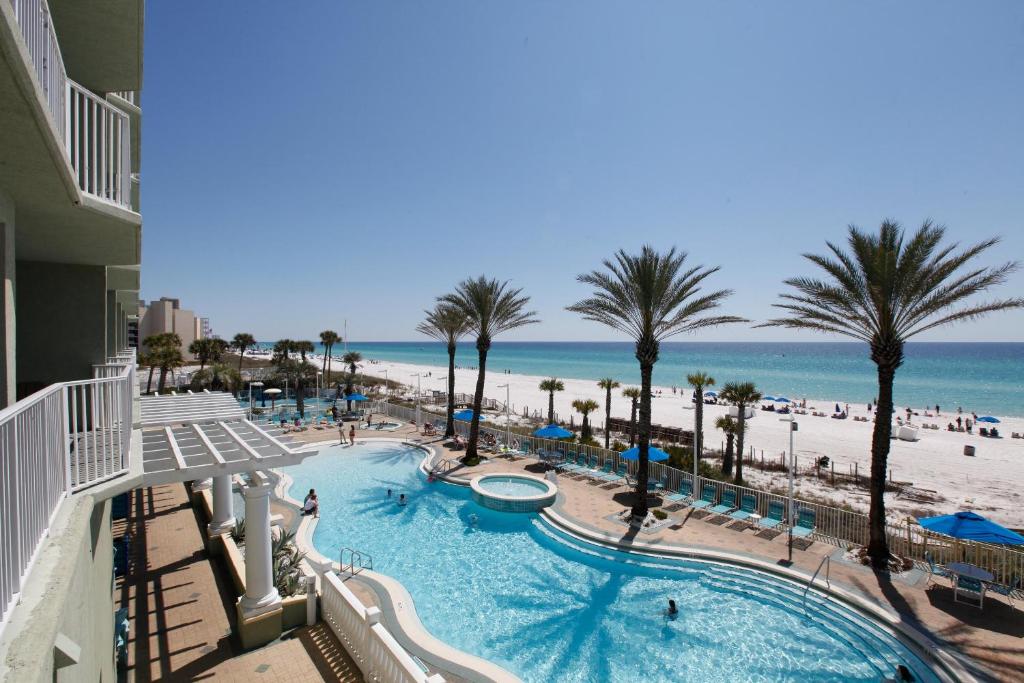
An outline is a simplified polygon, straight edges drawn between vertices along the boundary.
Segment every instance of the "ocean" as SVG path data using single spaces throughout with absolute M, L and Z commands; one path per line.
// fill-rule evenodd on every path
M 718 386 L 731 381 L 753 381 L 764 394 L 863 403 L 875 400 L 878 379 L 865 344 L 840 342 L 746 343 L 664 342 L 653 374 L 655 385 L 683 386 L 686 374 L 702 370 L 714 377 Z M 940 406 L 944 411 L 959 408 L 981 414 L 1024 416 L 1024 343 L 919 343 L 907 343 L 904 364 L 897 372 L 894 395 L 896 405 L 918 408 Z M 494 342 L 488 356 L 488 370 L 576 379 L 614 378 L 625 384 L 639 384 L 639 368 L 633 354 L 633 344 L 628 342 Z M 427 342 L 349 342 L 349 349 L 359 351 L 365 358 L 417 364 L 447 365 L 447 353 L 443 343 Z M 461 367 L 476 367 L 477 353 L 471 341 L 460 343 L 455 362 Z M 324 352 L 317 343 L 317 353 Z

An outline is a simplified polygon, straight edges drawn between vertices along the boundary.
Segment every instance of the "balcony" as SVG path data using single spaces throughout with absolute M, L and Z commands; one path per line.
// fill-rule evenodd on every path
M 11 6 L 28 54 L 36 84 L 42 93 L 44 104 L 84 204 L 96 199 L 102 205 L 109 205 L 135 213 L 138 206 L 132 203 L 132 134 L 129 114 L 68 78 L 47 0 L 7 0 Z M 136 93 L 124 91 L 117 94 L 131 104 L 135 101 Z

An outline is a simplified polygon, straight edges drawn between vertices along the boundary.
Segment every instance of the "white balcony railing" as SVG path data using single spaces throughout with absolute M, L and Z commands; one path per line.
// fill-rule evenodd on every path
M 89 194 L 121 206 L 130 206 L 130 121 L 128 115 L 73 81 L 67 80 L 68 95 L 66 150 L 80 188 Z
M 127 114 L 78 84 L 68 79 L 46 0 L 10 0 L 29 53 L 35 75 L 43 92 L 47 107 L 80 189 L 85 193 L 107 202 L 131 209 L 130 123 Z M 130 95 L 135 102 L 135 93 L 124 92 L 120 96 Z
M 67 496 L 86 487 L 125 473 L 128 469 L 131 441 L 135 360 L 133 355 L 110 358 L 108 377 L 55 384 L 0 412 L 0 574 L 0 632 L 7 621 L 12 609 L 17 603 L 25 580 L 53 520 Z

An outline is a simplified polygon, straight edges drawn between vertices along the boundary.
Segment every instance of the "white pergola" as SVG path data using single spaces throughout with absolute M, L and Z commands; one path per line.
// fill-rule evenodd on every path
M 246 534 L 246 593 L 240 600 L 244 618 L 251 618 L 278 608 L 282 602 L 273 581 L 270 521 L 270 482 L 260 471 L 297 464 L 316 453 L 315 449 L 299 451 L 291 440 L 278 438 L 279 430 L 267 431 L 245 418 L 245 412 L 231 394 L 222 392 L 205 392 L 193 394 L 145 397 L 140 400 L 143 443 L 143 481 L 147 485 L 212 479 L 213 509 L 209 532 L 213 535 L 226 533 L 234 527 L 232 480 L 233 474 L 250 473 L 242 492 L 245 502 Z

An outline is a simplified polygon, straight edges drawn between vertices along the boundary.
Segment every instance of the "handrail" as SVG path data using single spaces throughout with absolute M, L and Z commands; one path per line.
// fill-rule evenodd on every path
M 352 548 L 344 547 L 340 550 L 339 562 L 342 573 L 348 572 L 349 576 L 354 576 L 364 569 L 373 569 L 372 556 L 363 553 Z M 344 558 L 347 550 L 350 555 L 350 562 L 346 564 Z M 356 563 L 358 559 L 358 566 Z
M 826 567 L 825 578 L 826 585 L 830 590 L 830 555 L 825 555 L 822 559 L 817 568 L 806 584 L 802 594 L 802 601 L 806 607 L 806 595 L 824 565 Z
M 456 458 L 445 458 L 431 468 L 431 474 L 445 474 L 460 465 L 461 465 L 461 461 Z

